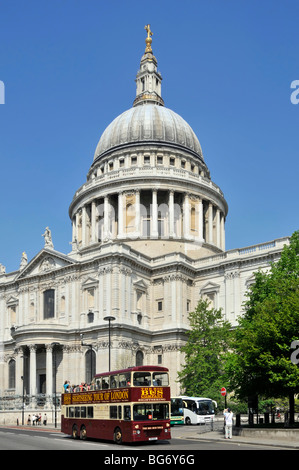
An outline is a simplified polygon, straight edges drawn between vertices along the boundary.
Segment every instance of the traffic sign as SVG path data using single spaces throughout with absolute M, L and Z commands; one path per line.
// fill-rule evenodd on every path
M 222 396 L 226 396 L 226 389 L 227 388 L 223 387 L 221 389 L 221 394 Z

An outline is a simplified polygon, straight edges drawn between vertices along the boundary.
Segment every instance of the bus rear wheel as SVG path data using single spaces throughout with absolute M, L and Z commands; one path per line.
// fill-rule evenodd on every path
M 86 440 L 87 438 L 87 431 L 85 426 L 83 425 L 80 430 L 80 439 L 82 440 Z
M 185 420 L 185 424 L 187 425 L 191 425 L 191 421 L 190 417 L 186 417 Z
M 77 439 L 79 438 L 79 434 L 77 425 L 73 425 L 72 430 L 72 437 L 73 439 Z
M 115 429 L 114 434 L 114 440 L 116 444 L 121 444 L 122 442 L 122 433 L 120 428 L 119 427 Z

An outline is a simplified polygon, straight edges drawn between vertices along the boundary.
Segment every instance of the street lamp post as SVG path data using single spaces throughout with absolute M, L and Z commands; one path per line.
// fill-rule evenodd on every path
M 111 316 L 108 316 L 104 317 L 104 320 L 109 322 L 109 354 L 109 372 L 111 368 L 111 340 L 110 342 L 111 334 L 111 321 L 114 321 L 115 319 L 115 317 Z

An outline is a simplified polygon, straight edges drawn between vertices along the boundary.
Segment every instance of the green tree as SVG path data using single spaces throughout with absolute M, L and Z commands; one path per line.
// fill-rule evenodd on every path
M 231 334 L 231 326 L 229 322 L 224 321 L 221 309 L 210 308 L 209 301 L 201 299 L 198 303 L 196 310 L 189 314 L 190 329 L 188 333 L 188 339 L 182 350 L 185 354 L 185 363 L 183 366 L 182 371 L 178 373 L 179 380 L 187 395 L 200 396 L 208 396 L 217 400 L 219 397 L 219 390 L 224 384 L 222 380 L 224 355 L 223 353 L 227 351 Z
M 268 273 L 259 272 L 255 274 L 255 281 L 249 291 L 244 316 L 239 320 L 239 324 L 235 331 L 234 352 L 230 354 L 226 367 L 231 378 L 231 385 L 241 398 L 256 394 L 262 395 L 266 397 L 278 397 L 289 396 L 291 419 L 293 418 L 294 404 L 294 394 L 299 391 L 299 366 L 291 361 L 291 341 L 299 339 L 299 230 L 291 236 L 290 245 L 285 245 L 280 259 L 277 263 L 273 263 Z

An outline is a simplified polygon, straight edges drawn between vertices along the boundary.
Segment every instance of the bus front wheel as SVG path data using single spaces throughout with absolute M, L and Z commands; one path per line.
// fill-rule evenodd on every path
M 114 432 L 114 440 L 116 444 L 121 444 L 122 442 L 122 433 L 120 428 L 116 428 Z
M 191 419 L 188 417 L 186 417 L 185 420 L 185 424 L 187 425 L 191 425 Z

